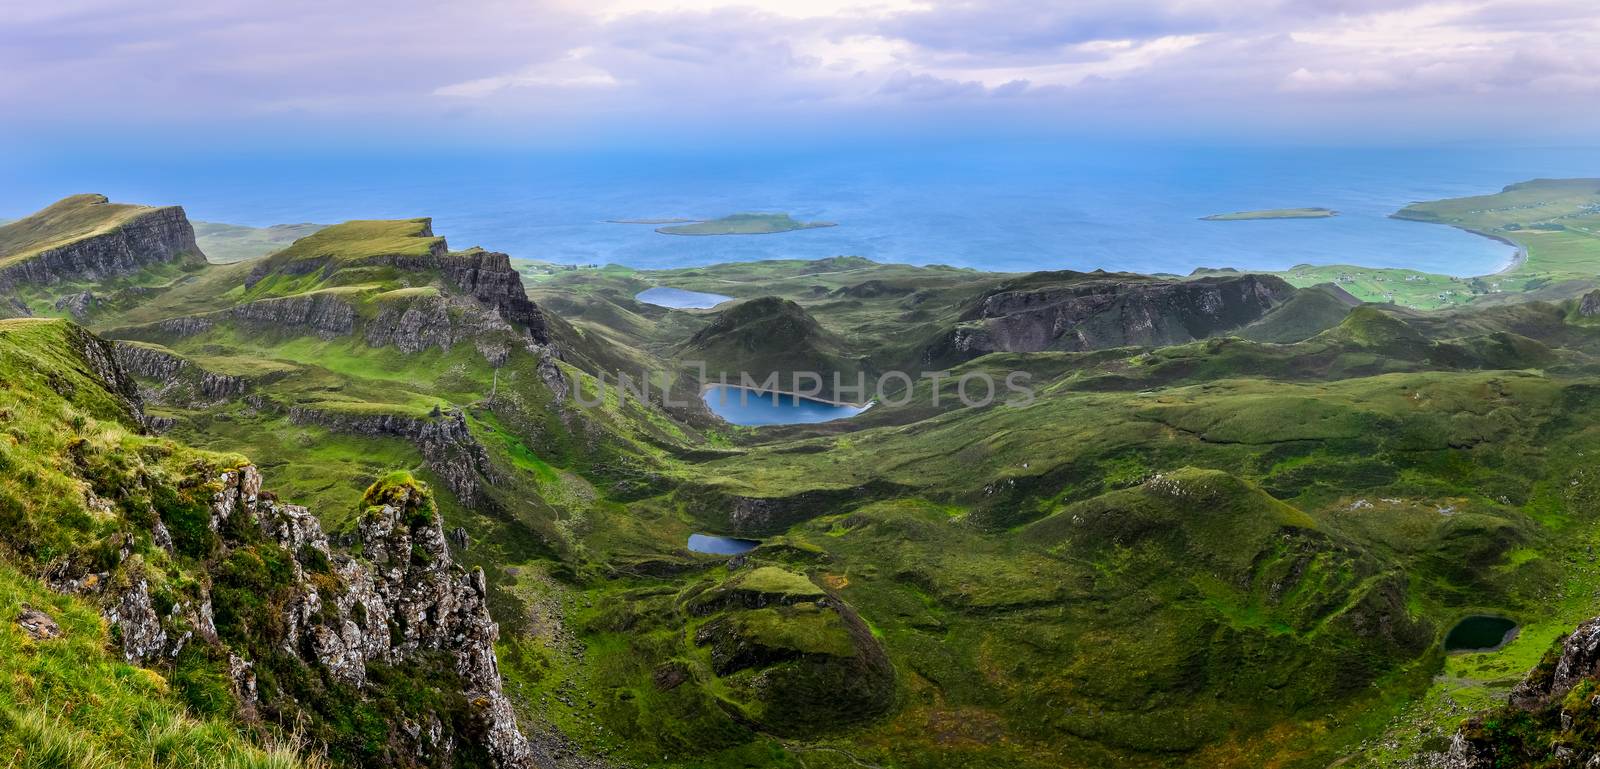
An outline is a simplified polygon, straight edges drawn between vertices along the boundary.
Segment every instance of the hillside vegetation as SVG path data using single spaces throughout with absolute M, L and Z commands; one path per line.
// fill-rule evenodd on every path
M 452 250 L 424 219 L 331 225 L 266 258 L 194 269 L 190 278 L 85 321 L 23 320 L 0 324 L 0 359 L 8 363 L 0 421 L 0 593 L 44 607 L 78 638 L 106 605 L 53 579 L 63 559 L 124 585 L 136 558 L 156 604 L 182 618 L 209 590 L 219 636 L 171 659 L 117 661 L 130 635 L 110 630 L 72 686 L 128 689 L 247 757 L 272 749 L 339 765 L 546 765 L 687 767 L 1304 767 L 1436 765 L 1471 714 L 1495 705 L 1572 629 L 1599 613 L 1593 452 L 1600 451 L 1600 295 L 1527 286 L 1439 311 L 1363 302 L 1344 280 L 1328 286 L 1220 270 L 1184 279 L 1101 272 L 1008 274 L 840 257 L 652 271 L 522 264 L 483 249 Z M 279 655 L 272 641 L 300 574 L 327 598 L 301 616 L 314 627 L 362 627 L 346 590 L 387 562 L 403 581 L 463 597 L 474 621 L 443 620 L 420 647 L 494 662 L 489 671 L 428 652 L 395 656 Z M 912 371 L 910 386 L 850 420 L 753 428 L 722 423 L 697 400 L 696 362 L 737 373 Z M 1564 725 L 1548 699 L 1462 731 L 1485 750 L 1542 758 Z M 291 520 L 330 533 L 325 556 L 219 522 L 213 502 L 255 472 L 275 495 L 257 494 L 253 521 Z M 1445 654 L 1440 641 L 1460 618 L 1481 613 L 1514 618 L 1520 634 L 1496 652 Z M 961 375 L 1024 376 L 1030 397 L 968 408 L 957 398 Z M 715 292 L 738 300 L 711 310 L 674 310 L 634 300 L 651 285 Z M 0 680 L 0 703 L 17 723 L 58 723 L 56 705 Z M 757 538 L 756 548 L 732 558 L 687 550 L 694 532 Z M 90 745 L 136 751 L 138 740 L 96 722 L 72 722 Z M 257 707 L 239 695 L 228 654 L 255 659 Z M 623 395 L 617 373 L 654 372 L 647 393 Z M 366 616 L 457 617 L 376 603 Z

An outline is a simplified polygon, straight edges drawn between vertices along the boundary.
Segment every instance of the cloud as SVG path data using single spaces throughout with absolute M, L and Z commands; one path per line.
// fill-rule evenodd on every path
M 126 0 L 60 0 L 47 4 L 13 2 L 0 36 L 0 95 L 12 113 L 39 125 L 93 125 L 110 113 L 130 121 L 258 121 L 271 118 L 375 121 L 403 115 L 409 121 L 479 116 L 511 126 L 565 120 L 598 125 L 651 119 L 724 123 L 731 119 L 789 121 L 797 115 L 868 114 L 886 121 L 901 109 L 983 110 L 1003 98 L 1047 125 L 1056 116 L 1184 127 L 1207 121 L 1220 125 L 1269 116 L 1314 129 L 1332 115 L 1416 119 L 1451 131 L 1478 111 L 1518 110 L 1529 120 L 1600 128 L 1600 119 L 1584 100 L 1551 97 L 1600 91 L 1600 16 L 1590 0 L 740 0 L 459 0 L 446 7 L 422 0 L 323 2 L 311 0 L 179 0 L 153 5 Z
M 592 53 L 592 49 L 580 48 L 568 52 L 556 61 L 528 66 L 514 73 L 480 78 L 438 87 L 432 93 L 437 96 L 477 99 L 486 98 L 507 89 L 540 87 L 562 89 L 615 88 L 623 83 L 605 69 L 589 64 L 586 60 Z

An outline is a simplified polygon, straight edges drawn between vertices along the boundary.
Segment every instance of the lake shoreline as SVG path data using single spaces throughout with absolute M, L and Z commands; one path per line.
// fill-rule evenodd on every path
M 753 388 L 730 382 L 710 382 L 702 385 L 700 392 L 701 399 L 705 399 L 707 393 L 714 388 L 727 387 L 748 390 L 760 397 L 771 395 L 786 396 L 821 403 L 832 407 L 859 409 L 864 411 L 872 406 L 876 401 L 870 400 L 860 403 L 855 403 L 831 400 L 820 396 L 814 396 L 783 390 Z

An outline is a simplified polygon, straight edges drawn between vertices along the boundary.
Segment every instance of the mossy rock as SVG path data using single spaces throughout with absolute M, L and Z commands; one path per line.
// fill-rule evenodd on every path
M 886 713 L 895 698 L 895 673 L 884 649 L 853 609 L 800 574 L 765 565 L 733 576 L 722 584 L 698 594 L 691 604 L 712 614 L 692 632 L 693 645 L 707 652 L 714 690 L 720 690 L 724 705 L 735 718 L 776 734 L 803 735 L 842 727 Z

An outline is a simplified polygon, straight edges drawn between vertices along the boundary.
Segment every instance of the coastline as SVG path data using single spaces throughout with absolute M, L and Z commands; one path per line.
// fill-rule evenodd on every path
M 1467 277 L 1466 279 L 1504 276 L 1522 267 L 1527 263 L 1529 256 L 1527 247 L 1505 236 L 1452 223 L 1400 215 L 1400 211 L 1389 215 L 1389 218 L 1403 221 L 1446 226 L 1478 236 L 1491 239 L 1513 247 L 1514 252 L 1505 265 L 1495 271 Z
M 1479 277 L 1498 276 L 1508 274 L 1525 265 L 1529 256 L 1527 246 L 1503 236 L 1469 228 L 1450 225 L 1464 231 L 1502 242 L 1514 248 L 1514 253 L 1506 265 L 1499 270 Z

